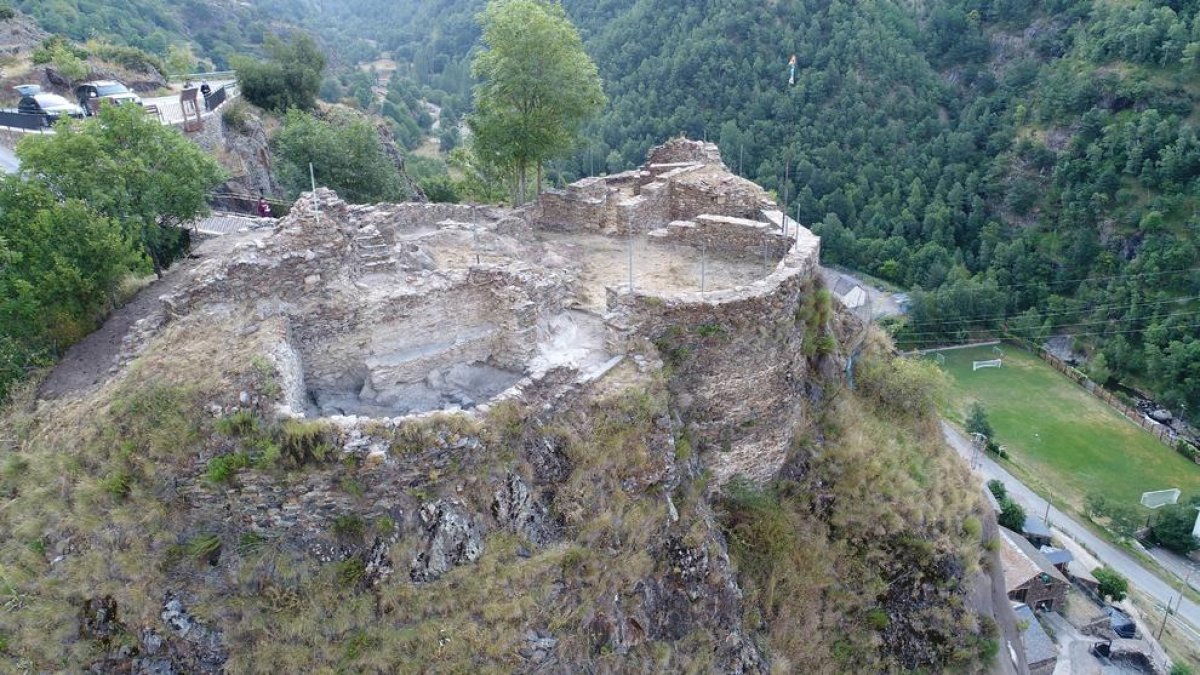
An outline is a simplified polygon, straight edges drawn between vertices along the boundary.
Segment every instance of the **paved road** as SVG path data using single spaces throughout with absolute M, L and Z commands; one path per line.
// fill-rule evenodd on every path
M 156 105 L 160 111 L 164 123 L 169 124 L 183 123 L 183 114 L 179 99 L 179 94 L 176 92 L 169 96 L 148 98 L 143 99 L 143 105 Z M 209 83 L 214 91 L 223 86 L 234 84 L 234 81 L 214 81 Z M 205 116 L 210 114 L 203 110 L 203 98 L 198 96 L 198 101 L 201 107 L 201 113 Z
M 19 161 L 15 155 L 10 149 L 0 146 L 0 171 L 7 173 L 17 173 L 20 169 Z
M 1052 506 L 1049 511 L 1051 521 L 1054 526 L 1092 551 L 1098 559 L 1129 579 L 1132 585 L 1151 597 L 1163 608 L 1168 601 L 1174 603 L 1179 595 L 1177 588 L 1169 585 L 1124 551 L 1103 540 L 1077 521 Z M 1032 513 L 1043 514 L 1047 502 L 986 456 L 981 456 L 977 458 L 978 465 L 974 470 L 986 480 L 997 479 L 1004 483 L 1010 496 Z M 967 438 L 954 427 L 943 421 L 941 425 L 947 442 L 970 464 L 974 453 Z M 1191 631 L 1200 641 L 1200 606 L 1185 597 L 1182 601 L 1177 617 L 1190 624 Z

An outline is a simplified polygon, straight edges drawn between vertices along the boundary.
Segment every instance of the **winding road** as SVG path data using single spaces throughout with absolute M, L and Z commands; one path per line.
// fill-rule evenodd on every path
M 1136 587 L 1154 599 L 1162 608 L 1169 602 L 1174 603 L 1179 596 L 1178 587 L 1168 584 L 1126 552 L 1105 541 L 1070 516 L 1051 506 L 1049 510 L 1049 517 L 1053 526 L 1090 550 L 1098 559 L 1124 576 Z M 1004 483 L 1010 496 L 1032 513 L 1043 514 L 1047 502 L 1014 477 L 990 458 L 981 453 L 976 457 L 968 438 L 948 423 L 942 420 L 941 425 L 945 440 L 970 464 L 975 461 L 974 471 L 986 481 L 996 479 Z M 1177 624 L 1200 641 L 1200 606 L 1185 596 L 1174 619 Z

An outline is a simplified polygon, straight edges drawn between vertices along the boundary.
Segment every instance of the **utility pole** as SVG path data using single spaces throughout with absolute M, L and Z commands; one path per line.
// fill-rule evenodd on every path
M 1168 601 L 1164 616 L 1155 640 L 1160 640 L 1165 629 L 1168 617 L 1173 613 L 1178 611 L 1179 606 L 1181 605 L 1185 589 L 1190 586 L 1190 581 L 1192 574 L 1195 570 L 1189 567 L 1189 571 L 1187 576 L 1184 581 L 1184 585 L 1180 590 L 1175 603 L 1175 609 L 1172 611 L 1170 597 Z

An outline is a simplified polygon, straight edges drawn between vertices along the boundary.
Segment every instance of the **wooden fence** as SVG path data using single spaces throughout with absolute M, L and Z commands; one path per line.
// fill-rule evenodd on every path
M 1021 341 L 1009 340 L 1011 344 L 1035 353 L 1043 360 L 1087 391 L 1106 403 L 1129 420 L 1149 432 L 1174 451 L 1179 435 L 1171 428 L 1150 419 L 1139 410 L 1126 404 L 1080 371 L 1052 354 L 1042 347 L 1032 348 Z M 1200 465 L 1200 455 L 1192 460 Z

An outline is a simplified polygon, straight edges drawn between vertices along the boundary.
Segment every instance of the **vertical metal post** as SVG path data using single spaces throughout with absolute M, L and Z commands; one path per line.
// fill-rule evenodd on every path
M 312 189 L 314 209 L 316 216 L 316 220 L 319 225 L 320 219 L 319 203 L 316 192 L 315 176 L 315 172 L 312 162 L 309 163 L 310 173 L 310 178 Z
M 744 144 L 740 144 L 739 147 L 738 173 L 738 175 L 744 177 L 743 166 Z
M 785 234 L 786 232 L 786 224 L 787 214 L 789 209 L 788 190 L 790 179 L 790 158 L 785 161 L 785 175 L 782 190 L 782 196 L 783 200 L 782 211 L 784 217 L 782 223 Z
M 634 246 L 633 233 L 631 232 L 629 236 L 628 245 L 628 283 L 630 295 L 634 290 Z
M 475 250 L 476 258 L 476 264 L 481 265 L 481 259 L 479 245 L 479 236 L 476 212 L 476 205 L 471 205 L 473 240 L 473 246 Z

